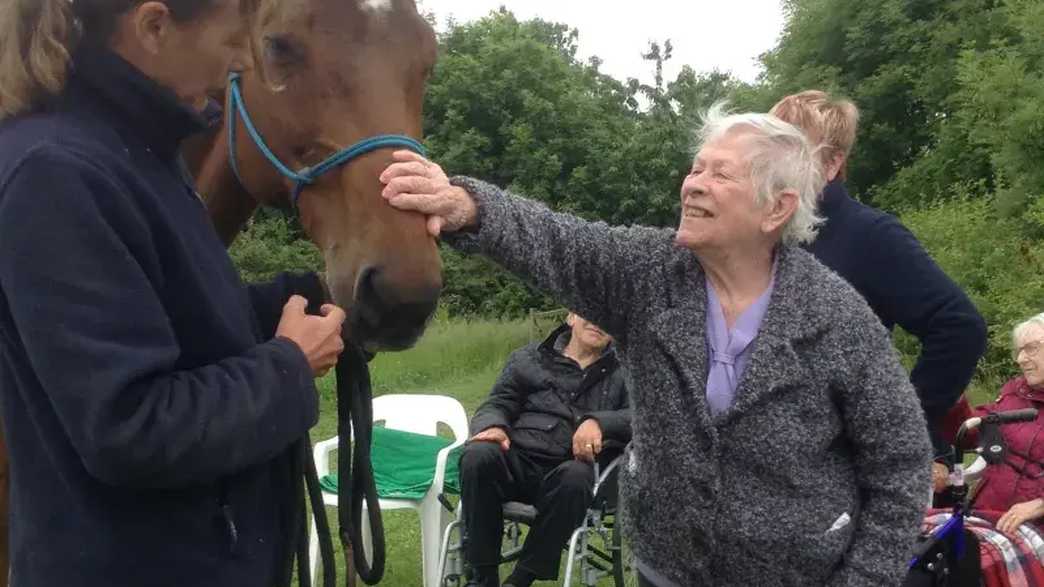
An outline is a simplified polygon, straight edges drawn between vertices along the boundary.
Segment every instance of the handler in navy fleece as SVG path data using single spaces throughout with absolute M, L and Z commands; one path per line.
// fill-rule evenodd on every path
M 12 583 L 20 587 L 157 586 L 271 586 L 279 581 L 288 528 L 286 497 L 291 481 L 287 448 L 318 420 L 314 374 L 330 368 L 343 346 L 340 337 L 341 309 L 325 306 L 326 317 L 305 316 L 305 298 L 320 302 L 324 295 L 317 275 L 287 276 L 263 287 L 244 288 L 201 203 L 179 166 L 179 140 L 204 126 L 194 109 L 223 78 L 243 41 L 238 0 L 170 0 L 134 4 L 125 13 L 110 15 L 114 52 L 89 39 L 75 51 L 65 88 L 50 96 L 40 81 L 41 67 L 64 78 L 67 64 L 59 54 L 26 54 L 23 61 L 36 60 L 34 74 L 18 76 L 6 60 L 0 73 L 0 257 L 0 398 L 10 455 Z M 4 0 L 18 5 L 23 47 L 32 53 L 74 6 L 84 10 L 110 4 L 93 0 Z
M 917 240 L 895 217 L 865 205 L 850 197 L 844 184 L 847 159 L 855 140 L 859 114 L 855 105 L 845 100 L 836 100 L 817 89 L 785 97 L 773 107 L 772 113 L 804 130 L 813 142 L 818 144 L 828 183 L 822 195 L 818 211 L 825 220 L 817 238 L 807 248 L 819 261 L 839 274 L 861 294 L 888 330 L 898 325 L 918 338 L 923 348 L 910 377 L 925 413 L 936 456 L 950 455 L 950 450 L 938 432 L 939 425 L 966 388 L 986 347 L 986 326 L 976 308 L 960 288 L 942 271 Z

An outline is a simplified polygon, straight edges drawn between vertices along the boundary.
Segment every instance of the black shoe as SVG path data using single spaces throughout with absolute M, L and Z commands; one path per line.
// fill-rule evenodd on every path
M 476 569 L 472 572 L 472 576 L 464 587 L 501 587 L 496 566 L 491 569 Z
M 505 582 L 502 587 L 531 587 L 532 583 L 536 580 L 535 576 L 526 570 L 516 566 L 516 567 Z

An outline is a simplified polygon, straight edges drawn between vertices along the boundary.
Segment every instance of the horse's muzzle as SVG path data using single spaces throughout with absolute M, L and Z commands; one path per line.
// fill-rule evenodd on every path
M 354 289 L 354 301 L 351 305 L 347 330 L 354 341 L 366 350 L 372 352 L 402 350 L 413 346 L 423 333 L 436 308 L 441 289 L 441 283 L 419 286 L 413 283 L 408 286 L 392 282 L 379 268 L 369 267 L 362 270 Z

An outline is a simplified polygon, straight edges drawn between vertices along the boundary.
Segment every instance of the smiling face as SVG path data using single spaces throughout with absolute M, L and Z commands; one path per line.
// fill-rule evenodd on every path
M 1015 359 L 1029 385 L 1035 389 L 1044 389 L 1044 327 L 1035 323 L 1024 328 L 1016 342 Z
M 779 181 L 765 178 L 771 163 L 786 154 L 752 128 L 736 127 L 704 144 L 694 161 L 692 169 L 683 182 L 681 190 L 681 216 L 676 236 L 676 243 L 692 250 L 708 261 L 708 254 L 725 257 L 741 256 L 747 259 L 772 251 L 782 239 L 784 231 L 798 210 L 800 199 L 796 190 Z M 768 186 L 777 185 L 772 194 L 759 202 L 757 195 L 758 186 L 754 180 L 756 169 Z
M 718 249 L 759 242 L 765 239 L 762 228 L 765 218 L 765 207 L 756 203 L 750 164 L 745 156 L 748 140 L 743 132 L 732 132 L 705 145 L 696 156 L 691 171 L 682 184 L 681 195 L 682 212 L 676 238 L 678 244 L 694 250 Z

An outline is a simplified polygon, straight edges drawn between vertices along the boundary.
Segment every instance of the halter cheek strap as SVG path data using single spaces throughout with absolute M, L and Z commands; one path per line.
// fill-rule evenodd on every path
M 376 150 L 387 148 L 406 148 L 426 157 L 425 147 L 410 136 L 390 134 L 370 137 L 337 152 L 321 162 L 313 166 L 294 171 L 279 159 L 268 145 L 254 124 L 247 110 L 242 96 L 240 74 L 232 73 L 229 78 L 228 106 L 231 117 L 228 126 L 229 159 L 233 171 L 239 181 L 243 183 L 237 161 L 237 148 L 236 117 L 241 118 L 250 137 L 258 149 L 279 173 L 293 182 L 292 202 L 296 206 L 302 190 L 308 185 L 315 183 L 319 177 L 332 170 L 342 166 L 361 156 Z

